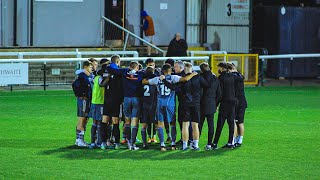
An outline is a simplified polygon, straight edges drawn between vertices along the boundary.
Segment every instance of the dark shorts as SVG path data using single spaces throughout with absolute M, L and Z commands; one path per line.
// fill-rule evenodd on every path
M 189 106 L 191 107 L 185 106 L 183 107 L 183 111 L 184 115 L 183 122 L 194 122 L 199 123 L 200 121 L 200 105 L 196 105 L 198 106 Z
M 184 115 L 184 111 L 182 103 L 178 105 L 178 121 L 179 123 L 183 122 Z
M 125 97 L 124 100 L 124 114 L 126 118 L 140 118 L 141 108 L 141 102 L 139 97 Z
M 119 102 L 115 103 L 111 103 L 105 102 L 103 108 L 103 114 L 104 116 L 115 117 L 119 117 L 120 111 L 120 107 L 121 103 Z
M 241 124 L 244 123 L 244 119 L 246 108 L 245 106 L 238 106 L 237 108 L 236 106 L 235 113 L 235 120 L 237 124 Z
M 150 124 L 152 123 L 156 123 L 156 105 L 148 104 L 143 104 L 142 109 L 142 114 L 141 123 L 146 123 Z
M 77 98 L 77 116 L 80 117 L 88 117 L 89 115 L 90 110 L 91 102 L 90 100 L 85 100 L 82 98 Z

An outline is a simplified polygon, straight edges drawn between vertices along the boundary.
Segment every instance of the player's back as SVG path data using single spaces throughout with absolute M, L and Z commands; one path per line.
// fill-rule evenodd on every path
M 181 89 L 182 89 L 183 94 L 184 98 L 183 100 L 185 105 L 188 106 L 192 106 L 201 104 L 200 103 L 201 93 L 200 89 L 201 89 L 200 79 L 200 75 L 195 75 L 197 76 L 192 77 L 189 81 L 184 84 Z
M 143 104 L 144 108 L 146 106 L 151 106 L 156 104 L 157 98 L 157 87 L 152 85 L 147 84 L 143 86 Z M 147 80 L 156 77 L 156 75 L 154 74 L 149 74 L 151 75 L 146 75 L 145 77 Z
M 158 97 L 159 102 L 158 103 L 162 106 L 175 106 L 175 91 L 172 90 L 166 86 L 165 86 L 164 82 L 159 79 L 159 81 L 157 85 Z M 169 75 L 168 74 L 165 78 L 169 83 L 173 83 L 173 76 Z

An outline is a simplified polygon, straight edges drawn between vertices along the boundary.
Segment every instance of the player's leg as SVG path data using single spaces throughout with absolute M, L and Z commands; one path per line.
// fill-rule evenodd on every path
M 132 115 L 131 108 L 131 99 L 127 97 L 125 97 L 124 100 L 124 109 L 125 121 L 124 128 L 125 134 L 127 141 L 128 149 L 131 149 L 131 139 L 132 141 L 131 136 L 131 113 Z
M 220 138 L 221 134 L 226 118 L 225 112 L 226 113 L 224 108 L 220 105 L 218 117 L 217 124 L 216 132 L 215 133 L 214 140 L 212 146 L 213 149 L 217 149 L 218 142 Z
M 147 143 L 151 143 L 151 125 L 150 112 L 148 106 L 147 108 L 147 104 L 143 104 L 142 111 L 142 115 L 140 123 L 142 124 L 141 133 L 142 140 L 143 144 L 143 148 L 147 148 Z M 147 133 L 148 135 L 148 141 L 147 138 Z
M 214 134 L 214 114 L 209 114 L 205 117 L 207 117 L 208 127 L 208 139 L 207 146 L 206 146 L 208 149 L 209 151 L 211 148 L 211 146 Z
M 244 107 L 243 107 L 239 109 L 239 113 L 237 115 L 237 127 L 238 131 L 237 138 L 236 146 L 241 146 L 243 141 L 244 131 L 244 117 L 246 108 Z
M 233 143 L 234 129 L 235 125 L 234 127 L 235 121 L 234 122 L 235 118 L 235 106 L 234 106 L 231 104 L 229 104 L 228 110 L 227 121 L 229 129 L 228 143 L 222 148 L 226 148 L 233 149 L 234 147 Z
M 132 150 L 138 150 L 139 148 L 135 145 L 138 132 L 139 127 L 139 123 L 140 113 L 141 107 L 140 98 L 134 97 L 136 98 L 131 98 L 131 108 L 132 106 L 131 113 L 131 117 L 132 123 L 131 121 L 132 129 L 132 138 L 131 136 L 132 144 Z
M 190 134 L 189 129 L 191 116 L 190 112 L 190 108 L 188 107 L 184 107 L 184 114 L 182 128 L 182 139 L 183 143 L 182 150 L 187 150 L 188 148 L 189 132 Z
M 108 124 L 110 121 L 110 117 L 106 115 L 103 115 L 102 119 L 100 132 L 101 140 L 101 149 L 106 149 L 107 145 L 108 136 L 107 138 L 108 131 L 107 133 L 108 129 Z
M 201 136 L 203 126 L 206 116 L 205 114 L 201 114 L 200 118 L 199 127 L 199 135 Z
M 166 142 L 171 142 L 172 140 L 170 132 L 170 127 L 169 123 L 165 118 L 164 125 L 165 123 L 165 128 L 167 136 L 167 138 Z
M 157 113 L 157 118 L 158 122 L 157 125 L 158 131 L 158 135 L 160 143 L 160 149 L 161 151 L 165 151 L 166 150 L 165 146 L 164 137 L 164 130 L 165 126 L 164 124 L 165 116 L 165 112 L 164 107 L 163 107 L 159 105 L 158 104 Z
M 189 134 L 189 130 L 190 122 L 188 121 L 183 121 L 182 128 L 182 137 L 183 145 L 182 150 L 187 150 L 188 146 Z
M 145 148 L 147 148 L 147 142 L 148 144 L 147 137 L 147 132 L 146 132 L 148 128 L 148 123 L 142 123 L 141 134 L 143 144 L 143 148 L 147 149 Z
M 193 142 L 193 146 L 194 150 L 199 150 L 199 129 L 200 113 L 200 106 L 194 106 L 196 107 L 192 107 L 191 112 L 191 119 L 192 117 L 191 122 L 192 128 Z
M 120 134 L 119 121 L 119 117 L 112 117 L 112 125 L 113 123 L 112 133 L 115 138 L 115 149 L 118 149 L 120 146 Z
M 171 148 L 172 150 L 176 150 L 176 134 L 177 136 L 176 129 L 176 125 L 175 110 L 175 106 L 167 106 L 166 111 L 166 116 L 167 120 L 170 124 L 171 132 Z
M 78 121 L 76 129 L 76 133 L 77 137 L 76 138 L 76 142 L 75 144 L 82 147 L 85 146 L 83 147 L 87 146 L 87 145 L 84 140 L 85 128 L 84 130 L 85 123 L 87 119 L 89 110 L 88 111 L 89 105 L 87 102 L 89 101 L 79 98 L 77 100 L 77 111 Z

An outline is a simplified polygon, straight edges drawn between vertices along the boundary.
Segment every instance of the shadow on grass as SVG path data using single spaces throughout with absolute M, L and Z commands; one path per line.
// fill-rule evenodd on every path
M 91 159 L 127 159 L 140 161 L 141 160 L 167 160 L 184 159 L 203 158 L 215 156 L 220 156 L 225 153 L 227 153 L 231 150 L 221 149 L 208 151 L 202 150 L 198 151 L 190 150 L 185 151 L 177 150 L 173 151 L 167 147 L 168 150 L 165 152 L 161 152 L 159 149 L 159 144 L 153 144 L 149 146 L 149 149 L 141 149 L 137 151 L 130 151 L 124 146 L 119 149 L 120 150 L 108 149 L 107 150 L 95 149 L 82 148 L 75 146 L 69 146 L 56 149 L 48 150 L 44 151 L 39 154 L 44 155 L 57 155 L 62 158 L 70 159 L 74 160 Z

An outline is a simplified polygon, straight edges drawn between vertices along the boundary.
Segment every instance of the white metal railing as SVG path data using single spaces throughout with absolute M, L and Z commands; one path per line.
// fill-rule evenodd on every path
M 125 38 L 124 49 L 125 51 L 127 44 L 127 43 L 129 36 L 130 35 L 134 37 L 148 45 L 159 51 L 163 53 L 163 55 L 165 55 L 164 50 L 163 50 L 147 41 L 140 37 L 130 31 L 126 29 L 109 19 L 103 16 L 102 15 L 102 19 L 113 25 L 118 28 L 127 33 Z M 103 24 L 102 25 L 103 27 Z
M 77 48 L 76 51 L 54 52 L 0 52 L 0 56 L 17 56 L 19 60 L 24 58 L 24 56 L 65 56 L 69 55 L 72 56 L 76 56 L 77 58 L 81 58 L 83 54 L 84 55 L 111 55 L 118 54 L 127 55 L 131 55 L 134 57 L 139 57 L 139 53 L 136 51 L 79 51 Z
M 301 58 L 316 57 L 320 57 L 320 54 L 318 53 L 314 54 L 290 54 L 274 55 L 263 55 L 259 56 L 259 59 L 263 60 L 270 59 L 288 59 L 292 60 L 297 58 Z
M 19 63 L 23 62 L 28 63 L 39 63 L 44 62 L 42 63 L 57 62 L 80 62 L 88 60 L 88 58 L 38 58 L 34 59 L 2 59 L 1 58 L 0 63 Z M 196 60 L 207 60 L 210 58 L 207 56 L 200 56 L 198 57 L 127 57 L 121 58 L 121 61 L 144 61 L 149 58 L 153 58 L 156 61 L 164 61 L 170 58 L 174 60 L 191 60 L 189 61 Z M 96 58 L 94 59 L 100 60 L 103 58 Z
M 261 59 L 261 66 L 263 67 L 264 62 L 265 60 L 274 59 L 290 59 L 290 84 L 292 87 L 293 81 L 293 64 L 292 64 L 294 59 L 305 58 L 309 58 L 320 57 L 320 53 L 316 53 L 314 54 L 290 54 L 272 55 L 261 55 L 260 54 L 259 59 Z M 264 76 L 262 72 L 261 77 L 262 75 L 261 80 L 263 86 L 263 82 Z

